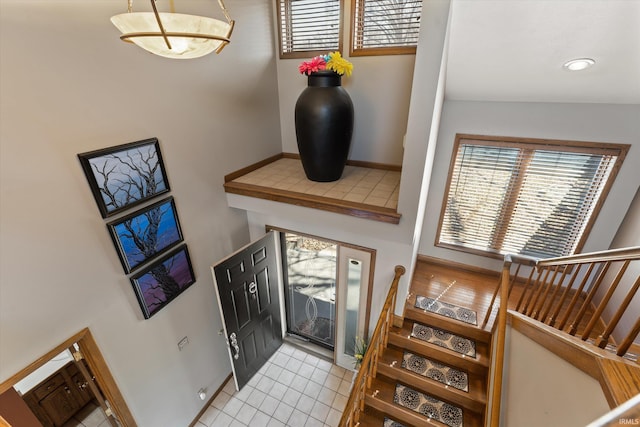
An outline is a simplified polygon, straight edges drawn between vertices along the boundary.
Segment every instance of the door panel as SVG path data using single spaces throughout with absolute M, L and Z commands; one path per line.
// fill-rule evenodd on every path
M 282 344 L 280 309 L 278 294 L 279 279 L 278 280 L 275 232 L 270 232 L 258 241 L 254 242 L 212 267 L 226 335 L 230 344 L 229 348 L 236 384 L 240 390 Z
M 335 343 L 335 305 L 337 244 L 312 237 L 286 232 L 282 234 L 282 246 L 283 270 L 287 311 L 287 328 L 290 333 L 300 336 L 322 346 L 333 350 Z

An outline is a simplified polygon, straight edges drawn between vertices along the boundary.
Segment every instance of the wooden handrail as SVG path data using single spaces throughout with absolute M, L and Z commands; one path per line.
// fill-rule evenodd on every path
M 364 411 L 364 398 L 366 390 L 371 387 L 372 382 L 377 373 L 377 363 L 379 355 L 387 346 L 389 330 L 393 320 L 393 316 L 396 300 L 399 281 L 401 277 L 406 271 L 402 265 L 395 266 L 395 275 L 384 303 L 374 331 L 369 341 L 369 344 L 363 358 L 357 375 L 354 381 L 351 392 L 339 424 L 340 427 L 353 427 L 358 425 L 361 412 Z
M 567 334 L 576 338 L 586 347 L 604 350 L 614 362 L 619 357 L 634 359 L 628 352 L 633 342 L 640 333 L 640 318 L 636 320 L 618 345 L 611 340 L 611 335 L 630 305 L 633 298 L 640 290 L 640 279 L 637 275 L 637 269 L 629 268 L 631 263 L 640 260 L 640 246 L 543 260 L 533 261 L 529 257 L 505 256 L 500 282 L 496 288 L 482 326 L 483 330 L 495 311 L 495 304 L 499 304 L 497 316 L 493 319 L 495 361 L 492 365 L 490 387 L 491 405 L 488 409 L 486 425 L 497 426 L 499 421 L 504 356 L 506 320 L 510 295 L 515 285 L 522 287 L 517 304 L 513 304 L 515 311 L 528 318 L 559 331 L 558 334 Z M 521 265 L 531 267 L 523 276 L 519 277 Z M 511 274 L 512 264 L 516 265 L 515 274 Z M 606 313 L 610 313 L 607 320 L 602 318 Z M 626 292 L 619 299 L 620 292 Z
M 640 288 L 640 277 L 627 277 L 625 273 L 637 271 L 629 268 L 631 262 L 640 260 L 640 246 L 550 259 L 539 260 L 534 263 L 530 257 L 513 256 L 508 258 L 519 267 L 514 275 L 510 277 L 511 284 L 509 294 L 514 283 L 524 284 L 515 310 L 541 322 L 573 335 L 580 334 L 583 341 L 593 342 L 602 349 L 612 344 L 611 335 L 630 305 L 631 301 Z M 633 326 L 630 333 L 623 341 L 625 347 L 621 355 L 624 356 L 630 345 L 640 332 Z M 624 296 L 616 299 L 612 298 L 625 278 L 631 284 L 630 288 Z M 482 328 L 486 326 L 490 317 L 494 312 L 499 285 L 496 289 L 483 323 Z M 518 277 L 520 262 L 527 266 L 536 265 L 531 269 L 528 279 Z M 611 313 L 607 322 L 601 318 L 605 313 Z M 611 304 L 615 299 L 617 306 Z M 560 295 L 560 301 L 555 300 Z
M 507 302 L 509 297 L 510 285 L 510 273 L 512 261 L 511 257 L 507 254 L 504 261 L 501 277 L 500 289 L 500 304 L 495 334 L 496 340 L 495 363 L 492 363 L 492 377 L 490 382 L 491 392 L 490 426 L 495 427 L 499 426 L 503 377 L 504 363 L 508 306 Z
M 558 264 L 563 265 L 571 265 L 575 264 L 614 261 L 635 260 L 640 259 L 640 246 L 625 248 L 594 252 L 562 257 L 550 258 L 538 261 L 537 266 L 549 266 Z

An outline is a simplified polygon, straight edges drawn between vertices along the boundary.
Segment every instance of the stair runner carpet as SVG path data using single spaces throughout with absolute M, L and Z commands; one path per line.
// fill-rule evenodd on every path
M 443 423 L 451 427 L 463 427 L 463 412 L 461 408 L 442 401 L 424 393 L 419 392 L 401 384 L 397 384 L 394 396 L 394 403 L 412 410 L 429 418 Z
M 475 311 L 464 307 L 457 306 L 453 304 L 442 302 L 432 298 L 418 295 L 416 298 L 415 307 L 421 309 L 470 324 L 477 325 L 477 315 Z
M 441 347 L 449 349 L 463 355 L 475 358 L 476 356 L 476 345 L 474 341 L 459 336 L 447 331 L 413 322 L 411 336 L 429 343 L 437 345 Z
M 383 427 L 405 427 L 405 426 L 391 419 L 385 417 L 383 425 Z
M 439 382 L 443 384 L 448 385 L 462 391 L 468 392 L 468 374 L 464 372 L 443 364 L 409 352 L 404 352 L 403 359 L 401 366 L 405 369 Z

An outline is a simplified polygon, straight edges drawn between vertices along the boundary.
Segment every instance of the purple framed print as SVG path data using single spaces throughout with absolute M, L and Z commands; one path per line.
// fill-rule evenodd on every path
M 163 162 L 158 141 L 155 137 L 144 140 L 99 150 L 78 154 L 78 156 L 101 214 L 103 218 L 107 218 L 159 195 L 168 192 L 170 189 Z
M 108 229 L 112 238 L 125 272 L 129 273 L 149 260 L 180 243 L 183 238 L 173 197 L 168 197 L 153 204 L 107 224 Z
M 148 266 L 144 268 L 130 279 L 145 318 L 148 319 L 159 311 L 188 288 L 196 281 L 186 245 L 181 245 Z

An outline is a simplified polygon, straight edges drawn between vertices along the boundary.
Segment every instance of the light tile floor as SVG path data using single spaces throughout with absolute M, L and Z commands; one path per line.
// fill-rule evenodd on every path
M 197 427 L 213 427 L 224 426 L 279 427 L 283 426 L 300 427 L 337 427 L 350 391 L 353 375 L 352 371 L 344 369 L 289 344 L 285 343 L 280 348 L 250 381 L 238 393 L 231 378 L 197 423 Z
M 333 182 L 315 182 L 307 179 L 299 159 L 282 158 L 247 174 L 235 179 L 234 182 L 272 188 L 354 202 L 393 209 L 397 209 L 400 181 L 400 172 L 351 166 L 346 166 L 340 180 Z
M 91 401 L 61 427 L 108 427 L 111 425 L 101 408 Z

